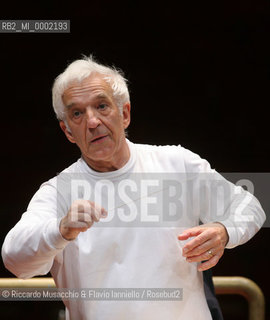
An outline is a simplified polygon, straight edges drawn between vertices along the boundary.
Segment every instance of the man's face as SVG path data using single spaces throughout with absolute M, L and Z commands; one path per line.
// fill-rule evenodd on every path
M 71 132 L 69 132 L 64 122 L 60 121 L 60 125 L 70 142 L 77 144 L 81 151 L 83 157 L 90 166 L 99 171 L 107 171 L 116 169 L 124 164 L 129 159 L 125 159 L 129 153 L 125 138 L 124 130 L 128 127 L 130 120 L 130 106 L 127 102 L 123 107 L 123 113 L 121 114 L 114 100 L 112 90 L 109 84 L 99 75 L 95 74 L 85 79 L 80 83 L 76 82 L 72 83 L 65 91 L 62 97 L 63 102 L 66 108 L 65 112 L 66 116 L 66 120 Z

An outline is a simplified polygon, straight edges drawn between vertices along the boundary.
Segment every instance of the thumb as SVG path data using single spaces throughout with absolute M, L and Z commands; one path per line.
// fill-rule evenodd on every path
M 100 218 L 104 219 L 108 216 L 108 212 L 103 208 L 101 210 L 101 214 Z

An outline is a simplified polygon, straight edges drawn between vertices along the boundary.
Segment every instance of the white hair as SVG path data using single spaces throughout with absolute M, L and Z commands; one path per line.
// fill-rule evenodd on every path
M 64 91 L 69 87 L 71 83 L 75 81 L 80 82 L 92 74 L 98 74 L 102 75 L 105 81 L 110 84 L 113 91 L 113 95 L 116 103 L 122 115 L 123 105 L 130 102 L 129 92 L 127 86 L 127 81 L 124 77 L 122 71 L 117 69 L 113 67 L 109 67 L 102 65 L 98 63 L 94 60 L 93 56 L 85 57 L 84 55 L 83 59 L 76 60 L 69 64 L 63 73 L 62 73 L 55 79 L 52 90 L 53 107 L 57 117 L 61 122 L 61 120 L 65 121 L 65 107 L 62 98 Z

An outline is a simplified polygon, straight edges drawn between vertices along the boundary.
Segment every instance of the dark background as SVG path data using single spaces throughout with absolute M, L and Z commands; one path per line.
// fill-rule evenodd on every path
M 169 2 L 155 3 L 134 1 L 116 2 L 94 1 L 84 2 L 77 1 L 69 7 L 67 3 L 47 1 L 35 7 L 10 3 L 10 7 L 1 8 L 1 19 L 71 19 L 71 34 L 0 34 L 1 50 L 0 54 L 1 74 L 0 82 L 1 102 L 1 116 L 0 120 L 2 169 L 1 176 L 1 244 L 9 229 L 19 220 L 33 194 L 44 181 L 52 177 L 79 157 L 79 152 L 76 147 L 68 142 L 59 127 L 51 106 L 51 88 L 53 80 L 70 62 L 84 54 L 94 54 L 100 62 L 121 68 L 129 81 L 132 109 L 132 121 L 129 131 L 129 137 L 133 142 L 157 144 L 180 144 L 207 159 L 215 169 L 221 172 L 269 172 L 269 156 L 270 152 L 268 111 L 269 102 L 270 47 L 269 43 L 270 19 L 270 6 L 268 1 L 253 1 L 221 2 L 215 4 L 203 1 L 186 5 Z M 232 250 L 228 250 L 214 270 L 214 275 L 235 276 L 245 276 L 255 281 L 263 290 L 267 303 L 270 297 L 268 276 L 269 262 L 269 229 L 263 228 L 249 243 Z M 62 303 L 1 302 L 1 319 L 56 319 L 56 310 Z M 243 297 L 220 297 L 225 319 L 247 319 L 247 306 Z M 0 263 L 0 277 L 12 276 Z

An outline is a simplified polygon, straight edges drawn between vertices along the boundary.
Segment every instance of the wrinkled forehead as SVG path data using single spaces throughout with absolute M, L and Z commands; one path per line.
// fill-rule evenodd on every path
M 85 97 L 89 98 L 93 98 L 102 97 L 114 100 L 113 97 L 113 91 L 111 85 L 104 78 L 105 76 L 98 74 L 92 74 L 81 81 L 77 80 L 71 81 L 70 83 L 64 91 L 62 97 L 62 99 L 65 105 L 73 103 L 73 101 Z
M 89 76 L 81 80 L 75 79 L 70 81 L 63 93 L 62 97 L 63 96 L 67 94 L 78 93 L 82 93 L 86 92 L 90 93 L 99 90 L 103 91 L 107 94 L 111 96 L 113 95 L 113 90 L 109 80 L 108 76 L 103 75 L 96 73 L 94 73 Z

